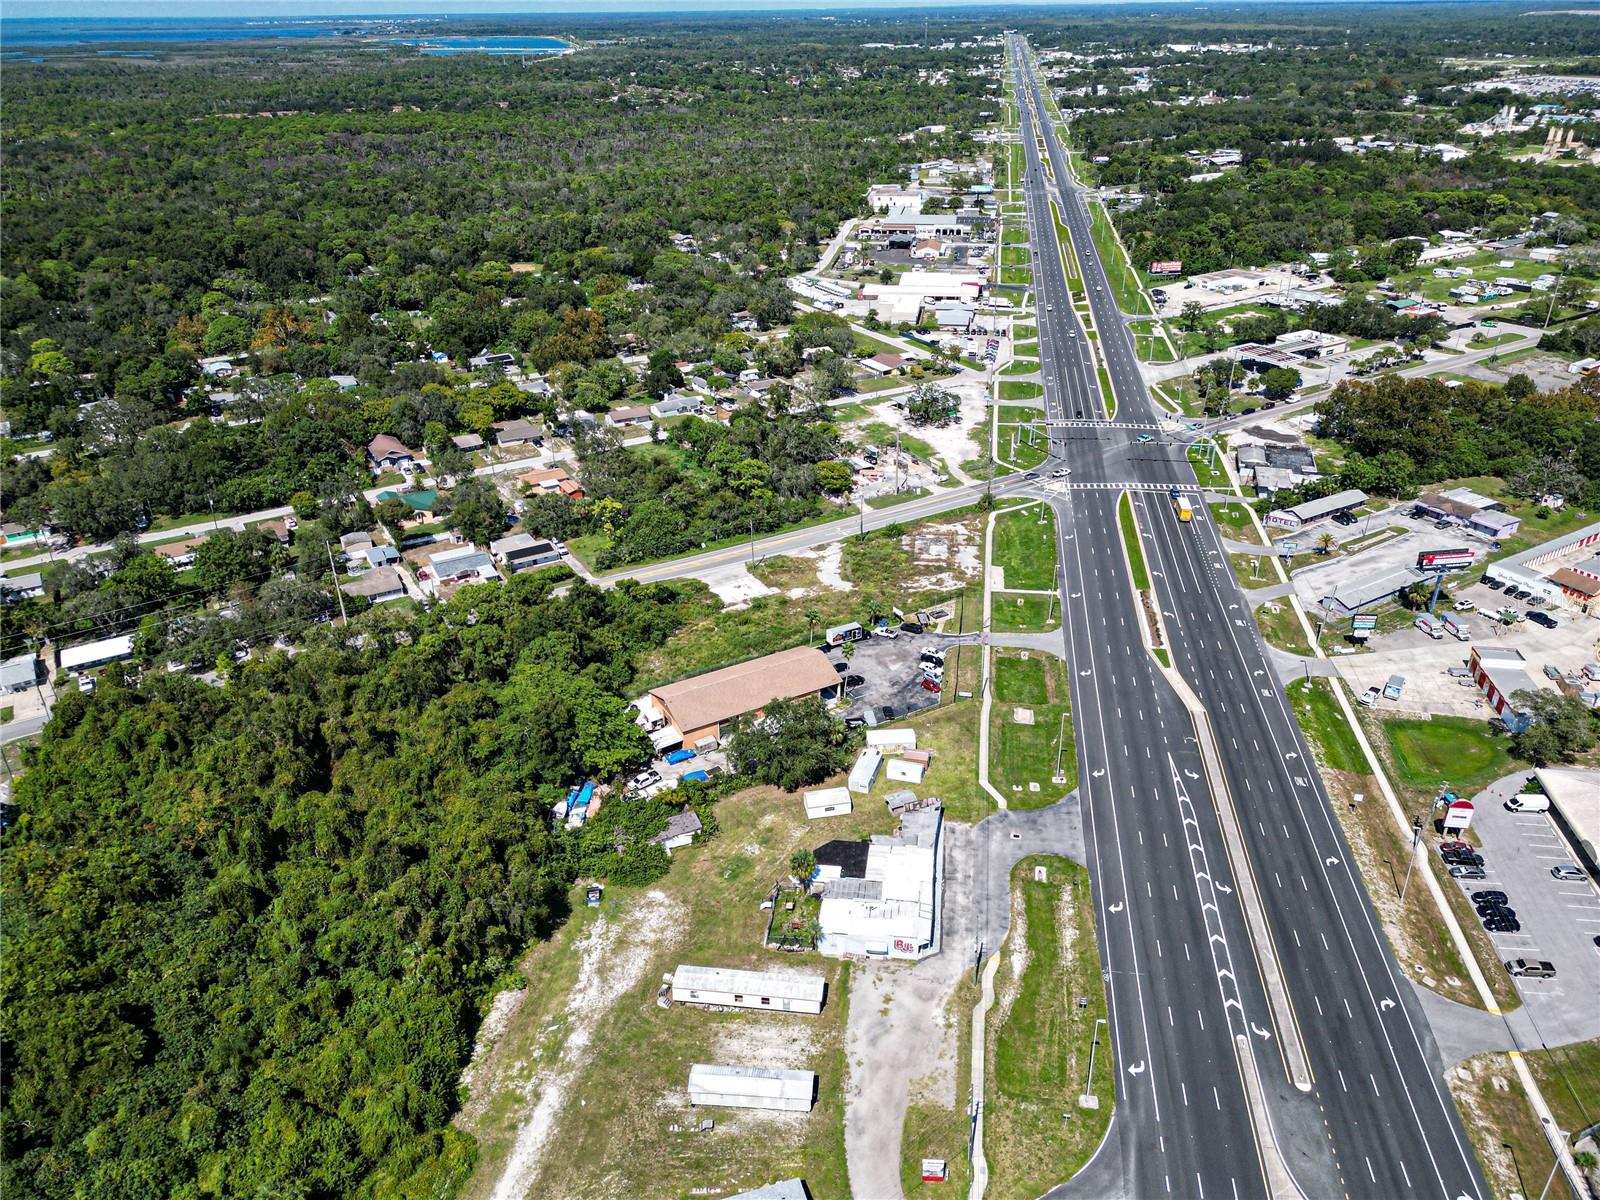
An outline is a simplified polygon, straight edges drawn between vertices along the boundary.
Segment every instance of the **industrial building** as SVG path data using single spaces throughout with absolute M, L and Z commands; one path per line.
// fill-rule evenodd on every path
M 1524 732 L 1531 723 L 1531 715 L 1514 704 L 1512 697 L 1518 692 L 1538 690 L 1538 685 L 1525 670 L 1526 660 L 1520 651 L 1510 647 L 1480 646 L 1474 645 L 1471 652 L 1470 669 L 1474 680 L 1490 705 L 1512 733 Z
M 1545 600 L 1591 616 L 1600 616 L 1600 533 L 1600 521 L 1573 532 L 1533 547 L 1492 564 L 1486 569 L 1485 578 L 1528 589 Z
M 839 675 L 823 652 L 809 646 L 793 648 L 653 689 L 648 695 L 655 709 L 666 719 L 676 735 L 668 738 L 692 747 L 707 739 L 719 739 L 724 725 L 743 715 L 758 713 L 775 701 L 830 694 L 839 686 Z
M 817 1014 L 821 1012 L 826 992 L 826 980 L 819 974 L 797 972 L 757 971 L 679 964 L 672 974 L 671 997 L 674 1003 L 727 1006 L 757 1010 Z
M 934 807 L 905 812 L 898 835 L 875 835 L 866 843 L 831 842 L 816 851 L 823 894 L 819 916 L 821 931 L 818 948 L 829 955 L 861 955 L 916 960 L 938 952 L 940 945 L 939 891 L 942 881 L 942 809 Z
M 688 1083 L 689 1103 L 694 1106 L 716 1106 L 799 1112 L 811 1110 L 816 1092 L 816 1076 L 814 1072 L 697 1063 L 691 1066 Z

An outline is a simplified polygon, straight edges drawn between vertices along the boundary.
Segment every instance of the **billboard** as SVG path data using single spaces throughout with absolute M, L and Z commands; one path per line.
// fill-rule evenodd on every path
M 1448 832 L 1464 830 L 1470 825 L 1474 810 L 1473 802 L 1457 799 L 1448 806 L 1443 821 L 1443 829 Z
M 1475 560 L 1475 554 L 1470 548 L 1454 548 L 1448 549 L 1425 551 L 1417 554 L 1417 569 L 1421 571 L 1447 571 L 1464 569 L 1471 566 Z
M 1158 260 L 1150 263 L 1149 273 L 1155 275 L 1176 275 L 1182 273 L 1183 265 L 1182 260 Z
M 1357 615 L 1352 618 L 1352 630 L 1372 630 L 1376 628 L 1377 622 L 1377 615 Z

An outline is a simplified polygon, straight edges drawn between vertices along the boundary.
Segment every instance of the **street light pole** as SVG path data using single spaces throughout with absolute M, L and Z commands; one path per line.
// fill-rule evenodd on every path
M 1423 826 L 1423 818 L 1419 815 L 1413 822 L 1413 836 L 1410 849 L 1407 873 L 1399 894 L 1399 900 L 1403 903 L 1408 885 L 1416 864 L 1418 846 Z
M 1549 1176 L 1538 1196 L 1538 1200 L 1545 1200 L 1554 1178 L 1561 1165 L 1561 1156 L 1558 1148 Z M 1558 1145 L 1564 1145 L 1567 1135 L 1557 1129 L 1554 1133 L 1559 1140 Z
M 1093 1068 L 1098 1039 L 1098 1032 L 1100 1025 L 1107 1023 L 1105 1018 L 1097 1018 L 1095 1024 L 1091 1046 L 1091 1053 L 1085 1091 L 1080 1100 L 1080 1105 L 1084 1107 L 1097 1107 L 1093 1090 Z M 1086 1099 L 1089 1103 L 1083 1103 Z

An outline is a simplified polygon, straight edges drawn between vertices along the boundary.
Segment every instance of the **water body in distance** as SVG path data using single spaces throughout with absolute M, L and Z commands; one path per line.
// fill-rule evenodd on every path
M 453 18 L 375 17 L 284 19 L 280 18 L 28 18 L 0 19 L 0 43 L 11 49 L 83 48 L 112 44 L 196 44 L 239 41 L 280 41 L 288 39 L 355 39 L 383 37 L 436 53 L 558 53 L 572 48 L 558 38 L 531 36 L 455 36 L 442 33 Z M 480 16 L 471 21 L 481 27 L 485 19 Z

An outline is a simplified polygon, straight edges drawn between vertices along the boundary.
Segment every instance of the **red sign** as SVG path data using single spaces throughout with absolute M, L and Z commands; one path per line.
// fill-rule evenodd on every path
M 916 946 L 910 942 L 902 939 L 896 939 L 894 943 L 894 947 L 897 952 L 904 953 L 912 953 L 916 951 Z
M 1457 831 L 1466 829 L 1470 824 L 1474 810 L 1472 802 L 1465 800 L 1457 800 L 1449 805 L 1443 820 L 1443 828 L 1447 831 Z
M 1181 260 L 1162 260 L 1150 262 L 1149 274 L 1166 275 L 1173 275 L 1182 274 L 1183 264 Z
M 1472 565 L 1476 557 L 1475 552 L 1467 548 L 1454 548 L 1441 550 L 1427 551 L 1417 554 L 1417 569 L 1422 571 L 1463 569 Z

